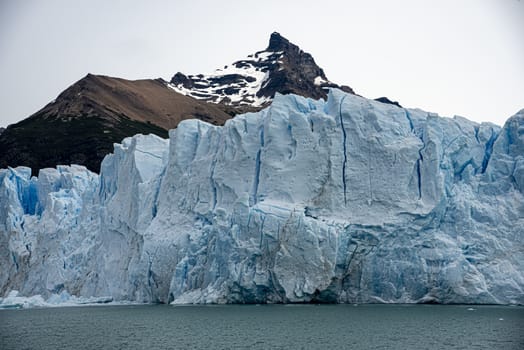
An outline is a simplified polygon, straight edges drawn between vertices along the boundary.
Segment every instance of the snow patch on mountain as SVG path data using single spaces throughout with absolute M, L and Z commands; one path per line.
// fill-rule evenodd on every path
M 257 107 L 267 104 L 271 99 L 266 96 L 259 96 L 258 93 L 265 83 L 269 76 L 268 72 L 272 66 L 278 64 L 278 60 L 284 53 L 281 51 L 275 52 L 261 51 L 247 57 L 210 74 L 189 75 L 185 78 L 193 82 L 189 87 L 184 86 L 183 81 L 176 84 L 170 83 L 167 85 L 177 92 L 185 95 L 215 103 L 223 103 L 237 105 L 247 105 Z
M 187 75 L 177 72 L 167 85 L 179 93 L 208 102 L 217 103 L 235 107 L 251 107 L 255 110 L 267 106 L 277 93 L 287 94 L 292 93 L 317 99 L 327 97 L 327 88 L 339 88 L 347 92 L 353 92 L 349 87 L 336 85 L 327 79 L 322 69 L 316 65 L 313 57 L 275 32 L 271 35 L 268 47 L 230 65 L 225 66 L 210 74 Z

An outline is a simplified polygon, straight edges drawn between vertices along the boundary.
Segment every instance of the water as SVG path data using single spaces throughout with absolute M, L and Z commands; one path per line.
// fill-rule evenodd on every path
M 290 305 L 257 306 L 253 305 L 203 306 L 158 306 L 103 306 L 16 310 L 0 310 L 0 349 L 217 349 L 436 349 L 524 349 L 524 307 L 478 306 L 380 305 Z

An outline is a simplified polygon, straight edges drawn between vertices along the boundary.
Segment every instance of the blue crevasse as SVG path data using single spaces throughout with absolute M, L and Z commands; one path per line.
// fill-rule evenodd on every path
M 316 101 L 292 95 L 277 95 L 271 106 L 260 112 L 237 116 L 220 128 L 197 120 L 183 121 L 167 141 L 152 135 L 127 138 L 102 163 L 100 176 L 76 165 L 41 170 L 38 177 L 31 178 L 29 168 L 2 169 L 0 175 L 0 296 L 15 290 L 26 296 L 62 293 L 84 298 L 99 297 L 142 302 L 204 303 L 251 302 L 361 302 L 524 303 L 524 111 L 510 118 L 502 129 L 490 123 L 477 124 L 460 117 L 444 118 L 416 109 L 403 109 L 332 89 L 326 101 Z

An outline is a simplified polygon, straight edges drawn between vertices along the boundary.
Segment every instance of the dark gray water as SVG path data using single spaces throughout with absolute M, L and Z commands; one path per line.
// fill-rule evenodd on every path
M 463 349 L 524 349 L 524 307 L 475 306 L 379 305 L 303 305 L 245 306 L 239 305 L 217 306 L 182 306 L 178 307 L 160 305 L 156 306 L 105 306 L 18 310 L 0 310 L 0 349 L 244 349 Z

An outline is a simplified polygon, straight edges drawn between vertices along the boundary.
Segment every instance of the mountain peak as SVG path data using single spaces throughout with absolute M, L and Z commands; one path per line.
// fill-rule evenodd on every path
M 288 39 L 284 38 L 281 34 L 277 32 L 273 32 L 270 37 L 269 44 L 266 50 L 267 51 L 274 51 L 272 52 L 281 51 L 286 51 L 290 49 L 290 48 L 297 49 L 299 47 L 291 43 Z
M 259 109 L 269 105 L 276 93 L 287 94 L 292 93 L 306 97 L 318 99 L 327 97 L 327 88 L 338 88 L 346 92 L 354 93 L 352 89 L 347 86 L 340 86 L 332 82 L 326 77 L 324 71 L 315 62 L 312 56 L 304 51 L 277 32 L 273 32 L 270 37 L 269 44 L 266 49 L 247 56 L 246 58 L 225 66 L 210 74 L 186 75 L 180 72 L 176 73 L 172 78 L 168 86 L 178 92 L 204 101 L 228 106 L 241 112 L 247 109 Z

